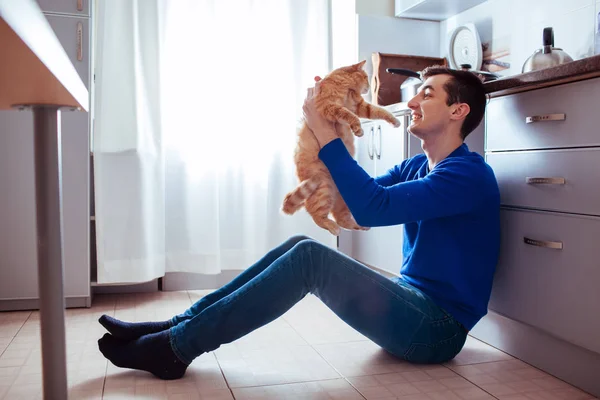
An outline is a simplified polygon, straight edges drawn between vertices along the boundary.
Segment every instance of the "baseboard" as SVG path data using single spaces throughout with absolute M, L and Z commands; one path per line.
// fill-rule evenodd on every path
M 18 311 L 39 310 L 39 299 L 2 299 L 0 302 L 0 311 Z M 85 297 L 66 297 L 65 302 L 66 308 L 87 308 L 91 307 L 91 297 L 87 296 Z
M 564 341 L 529 325 L 516 321 L 491 311 L 474 327 L 470 334 L 474 337 L 554 376 L 595 396 L 600 398 L 600 381 L 599 377 L 600 365 L 600 354 L 596 353 Z
M 154 279 L 154 280 L 137 284 L 102 284 L 92 283 L 92 294 L 120 294 L 137 293 L 141 293 L 158 292 L 158 279 Z

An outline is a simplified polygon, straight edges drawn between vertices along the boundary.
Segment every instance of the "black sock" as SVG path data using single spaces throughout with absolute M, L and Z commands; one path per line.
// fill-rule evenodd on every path
M 160 332 L 169 329 L 171 326 L 171 321 L 150 322 L 132 323 L 124 322 L 111 317 L 107 315 L 102 315 L 99 320 L 100 324 L 104 326 L 114 337 L 127 340 L 132 340 L 148 334 Z
M 109 334 L 105 334 L 98 342 L 99 348 L 103 355 L 116 366 L 123 368 L 142 370 L 149 372 L 161 379 L 167 380 L 178 379 L 183 377 L 188 366 L 178 358 L 172 350 L 169 338 L 171 333 L 168 330 L 157 333 L 146 335 L 131 341 L 127 341 L 114 337 Z

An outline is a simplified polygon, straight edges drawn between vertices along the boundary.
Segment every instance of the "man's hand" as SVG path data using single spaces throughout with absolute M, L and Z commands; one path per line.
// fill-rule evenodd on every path
M 313 132 L 321 148 L 331 141 L 338 137 L 335 128 L 335 124 L 322 116 L 316 109 L 315 100 L 316 96 L 320 89 L 319 87 L 321 78 L 317 76 L 315 79 L 315 86 L 312 88 L 308 88 L 307 95 L 303 107 L 304 117 L 308 126 Z

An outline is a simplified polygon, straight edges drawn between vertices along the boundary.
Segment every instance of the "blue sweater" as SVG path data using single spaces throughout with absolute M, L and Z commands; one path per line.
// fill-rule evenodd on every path
M 486 314 L 499 250 L 500 234 L 499 212 L 500 208 L 500 197 L 497 182 L 492 170 L 480 155 L 469 150 L 465 143 L 429 171 L 427 157 L 422 154 L 405 160 L 382 176 L 373 178 L 366 173 L 349 154 L 341 139 L 335 139 L 320 150 L 319 157 L 327 167 L 342 196 L 359 225 L 370 227 L 404 224 L 403 261 L 400 272 L 403 279 L 426 294 L 469 330 Z

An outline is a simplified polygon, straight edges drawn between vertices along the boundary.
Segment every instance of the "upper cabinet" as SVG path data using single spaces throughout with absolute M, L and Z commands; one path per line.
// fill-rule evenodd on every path
M 488 0 L 395 0 L 395 17 L 436 21 L 442 21 L 487 1 Z
M 72 15 L 90 16 L 90 0 L 36 0 L 43 12 L 48 13 L 73 14 Z

